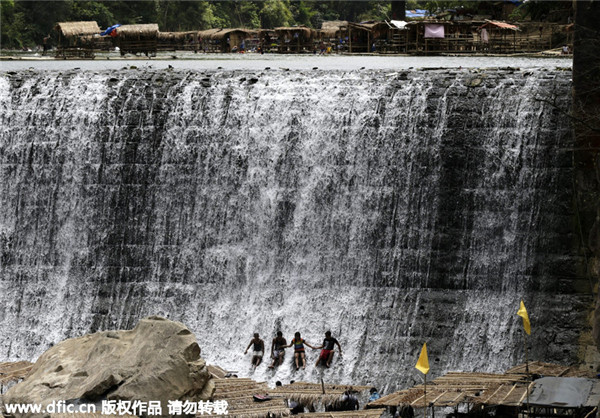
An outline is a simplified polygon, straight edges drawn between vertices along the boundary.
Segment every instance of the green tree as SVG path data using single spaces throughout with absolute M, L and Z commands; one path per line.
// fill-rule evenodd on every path
M 45 36 L 52 33 L 57 22 L 69 21 L 72 9 L 72 1 L 58 1 L 54 2 L 46 1 L 14 1 L 14 11 L 15 11 L 12 31 L 19 39 L 18 43 L 23 46 L 33 47 L 37 45 L 41 45 Z
M 97 1 L 73 1 L 70 19 L 76 21 L 80 20 L 83 21 L 96 21 L 101 28 L 105 28 L 115 23 L 115 19 L 113 14 L 105 4 Z
M 293 17 L 287 3 L 281 0 L 266 0 L 263 4 L 263 6 L 259 13 L 261 21 L 261 27 L 266 28 L 272 28 L 284 26 L 290 26 L 293 22 Z
M 184 31 L 210 28 L 215 19 L 212 9 L 207 1 L 191 1 L 169 0 L 162 0 L 157 3 L 157 9 L 159 28 L 163 31 Z
M 110 10 L 113 15 L 115 20 L 112 24 L 120 23 L 121 24 L 134 24 L 157 23 L 158 19 L 157 0 L 151 0 L 149 1 L 106 1 L 102 3 Z
M 290 8 L 294 20 L 297 24 L 304 25 L 310 27 L 315 27 L 313 20 L 317 12 L 313 7 L 314 3 L 310 3 L 305 1 L 300 1 L 296 2 L 292 2 Z

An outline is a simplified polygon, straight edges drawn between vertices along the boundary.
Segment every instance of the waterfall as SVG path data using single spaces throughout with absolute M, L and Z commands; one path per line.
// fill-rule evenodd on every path
M 304 380 L 377 385 L 384 393 L 421 380 L 414 366 L 423 342 L 427 341 L 433 377 L 449 370 L 500 372 L 524 361 L 522 327 L 516 312 L 523 298 L 532 319 L 530 359 L 568 363 L 576 361 L 593 298 L 579 256 L 574 250 L 578 237 L 571 205 L 572 174 L 569 119 L 570 72 L 535 69 L 358 71 L 211 71 L 130 69 L 115 71 L 20 71 L 0 74 L 0 336 L 0 360 L 33 359 L 62 339 L 100 330 L 133 327 L 143 316 L 160 315 L 185 323 L 196 335 L 208 362 L 259 380 Z M 319 345 L 329 329 L 345 351 L 328 370 L 312 367 L 318 353 L 309 349 L 307 371 L 293 372 L 291 350 L 279 370 L 250 369 L 250 355 L 242 355 L 254 332 L 260 333 L 268 348 L 277 329 L 289 340 L 297 330 L 311 343 Z

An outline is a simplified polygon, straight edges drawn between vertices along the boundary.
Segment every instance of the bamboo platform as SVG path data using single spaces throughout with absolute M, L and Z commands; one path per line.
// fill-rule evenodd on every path
M 451 372 L 434 380 L 426 386 L 427 394 L 423 384 L 388 395 L 368 404 L 366 408 L 380 408 L 390 406 L 411 406 L 415 408 L 424 408 L 432 403 L 434 407 L 454 407 L 461 403 L 468 403 L 500 406 L 518 406 L 527 395 L 527 390 L 533 386 L 533 382 L 528 382 L 527 375 L 514 373 L 510 374 L 474 373 Z
M 290 415 L 290 410 L 284 398 L 276 398 L 262 402 L 255 401 L 253 395 L 266 395 L 269 390 L 268 385 L 264 382 L 258 382 L 248 378 L 234 378 L 216 377 L 215 375 L 223 376 L 227 374 L 224 370 L 214 366 L 210 366 L 209 370 L 213 376 L 213 381 L 215 385 L 215 390 L 213 396 L 213 400 L 222 400 L 227 401 L 228 405 L 227 409 L 229 417 L 246 417 L 251 418 L 274 417 L 284 417 Z M 196 417 L 217 416 L 205 414 L 197 414 Z
M 461 403 L 471 403 L 475 405 L 515 407 L 521 405 L 535 384 L 529 380 L 531 375 L 536 375 L 556 377 L 594 377 L 590 373 L 571 366 L 567 366 L 538 362 L 532 362 L 528 364 L 529 374 L 526 374 L 527 366 L 523 364 L 510 369 L 503 374 L 450 372 L 431 381 L 427 386 L 427 393 L 425 399 L 425 387 L 420 385 L 393 393 L 368 404 L 366 408 L 376 408 L 406 406 L 417 408 L 425 408 L 426 404 L 431 404 L 435 407 L 454 407 Z
M 595 373 L 580 369 L 573 366 L 564 366 L 555 364 L 539 362 L 530 362 L 528 365 L 530 374 L 535 374 L 543 376 L 562 377 L 581 377 L 596 378 Z M 522 364 L 506 371 L 507 374 L 514 373 L 519 373 L 526 374 L 526 364 Z
M 379 409 L 370 409 L 366 410 L 351 411 L 333 412 L 309 413 L 298 414 L 299 417 L 320 418 L 374 418 L 379 417 L 383 414 L 383 410 Z
M 303 405 L 310 405 L 316 403 L 329 404 L 339 399 L 344 392 L 348 390 L 359 392 L 370 390 L 371 386 L 344 385 L 311 383 L 305 382 L 295 382 L 295 383 L 275 388 L 268 391 L 269 396 L 278 397 L 283 397 L 299 403 Z

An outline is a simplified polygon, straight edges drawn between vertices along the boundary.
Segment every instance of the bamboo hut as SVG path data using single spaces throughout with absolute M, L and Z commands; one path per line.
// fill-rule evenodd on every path
M 317 36 L 321 43 L 321 48 L 323 48 L 325 44 L 336 45 L 337 52 L 343 52 L 347 51 L 348 43 L 347 45 L 348 37 L 348 21 L 338 21 L 326 21 L 322 23 L 321 29 L 317 32 Z
M 278 48 L 278 38 L 275 30 L 271 29 L 261 29 L 258 34 L 259 38 L 259 42 L 262 51 L 271 52 L 277 52 Z
M 503 22 L 498 21 L 486 20 L 486 22 L 477 29 L 480 35 L 480 49 L 486 52 L 495 53 L 515 53 L 517 50 L 517 45 L 516 34 L 519 29 L 517 26 Z
M 390 26 L 385 22 L 370 22 L 354 23 L 350 22 L 348 28 L 348 46 L 349 52 L 376 52 L 378 44 L 381 49 L 388 38 Z
M 315 48 L 315 44 L 314 44 L 316 32 L 312 29 L 304 26 L 297 26 L 293 27 L 276 27 L 274 30 L 278 39 L 278 53 L 291 53 L 314 52 Z
M 390 20 L 385 22 L 387 26 L 387 33 L 383 42 L 379 42 L 379 47 L 377 48 L 377 52 L 384 53 L 404 53 L 408 52 L 408 39 L 410 24 L 405 21 Z
M 122 25 L 115 29 L 117 42 L 122 56 L 128 53 L 136 54 L 141 53 L 147 56 L 155 56 L 158 48 L 158 24 L 137 24 L 133 25 Z
M 55 29 L 58 33 L 58 40 L 56 57 L 60 57 L 65 58 L 70 57 L 89 58 L 93 58 L 96 41 L 102 39 L 99 37 L 100 29 L 96 21 L 80 21 L 78 22 L 60 22 L 56 24 Z
M 197 31 L 188 31 L 186 32 L 158 32 L 157 39 L 157 50 L 162 51 L 192 51 L 197 52 L 201 47 L 199 43 L 199 36 Z
M 230 29 L 211 29 L 198 32 L 199 41 L 202 47 L 205 52 L 222 52 L 224 53 L 244 51 L 254 47 L 258 44 L 258 31 L 241 28 L 232 28 Z

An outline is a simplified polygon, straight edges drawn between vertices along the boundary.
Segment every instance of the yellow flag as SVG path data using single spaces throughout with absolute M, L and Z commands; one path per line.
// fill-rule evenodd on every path
M 523 325 L 526 332 L 529 336 L 531 333 L 530 321 L 528 315 L 528 314 L 523 301 L 520 302 L 520 307 L 517 313 L 517 315 L 522 317 L 523 319 Z
M 423 373 L 423 374 L 427 374 L 429 371 L 429 365 L 427 352 L 426 343 L 424 343 L 417 363 L 415 367 L 417 369 Z

